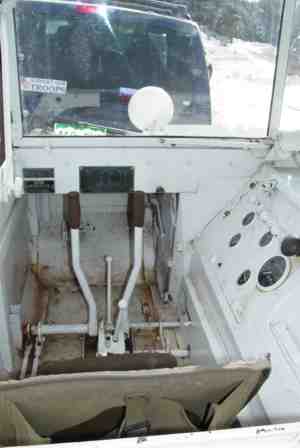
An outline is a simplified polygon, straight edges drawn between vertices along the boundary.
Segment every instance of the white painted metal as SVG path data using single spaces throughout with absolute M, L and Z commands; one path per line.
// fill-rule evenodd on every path
M 125 344 L 124 333 L 120 332 L 120 333 L 117 339 L 112 338 L 112 334 L 107 332 L 104 325 L 103 320 L 99 326 L 97 346 L 97 350 L 96 357 L 106 356 L 109 354 L 125 354 Z
M 214 173 L 215 182 L 227 181 L 228 187 L 232 189 L 231 182 L 251 175 L 263 161 L 262 154 L 244 150 L 219 150 L 207 149 L 200 151 L 191 148 L 183 150 L 184 147 L 171 149 L 158 147 L 144 149 L 130 148 L 107 148 L 99 150 L 88 147 L 69 150 L 65 148 L 57 148 L 50 151 L 43 149 L 15 150 L 16 166 L 16 175 L 22 175 L 23 168 L 53 167 L 55 171 L 55 190 L 58 195 L 79 190 L 79 167 L 84 166 L 120 166 L 120 160 L 123 166 L 132 166 L 135 170 L 135 179 L 134 188 L 148 193 L 155 193 L 158 187 L 162 187 L 166 192 L 195 193 L 200 188 L 218 189 L 218 184 L 214 185 L 212 181 L 211 173 Z M 173 175 L 166 175 L 166 163 L 168 167 L 168 172 Z M 223 189 L 221 193 L 225 195 Z
M 277 63 L 273 93 L 269 124 L 268 135 L 271 137 L 275 138 L 279 131 L 282 107 L 286 81 L 288 64 L 290 45 L 293 29 L 294 18 L 296 6 L 296 0 L 289 0 L 284 2 L 285 7 L 283 13 L 280 38 L 278 50 Z
M 33 362 L 32 367 L 31 376 L 37 376 L 39 365 L 41 355 L 45 341 L 45 337 L 37 337 L 35 342 L 34 353 Z
M 111 275 L 112 261 L 112 257 L 110 256 L 106 256 L 105 261 L 106 259 L 107 273 L 107 304 L 106 302 L 107 308 L 107 316 L 106 325 L 107 329 L 112 329 L 113 322 L 112 321 L 112 307 L 111 286 Z
M 54 325 L 46 325 L 41 323 L 36 327 L 32 327 L 32 332 L 40 337 L 44 335 L 57 334 L 85 334 L 87 333 L 91 336 L 96 336 L 98 332 L 97 313 L 97 307 L 92 293 L 88 283 L 80 265 L 80 244 L 79 229 L 71 229 L 70 233 L 71 237 L 72 266 L 74 271 L 75 276 L 79 284 L 84 298 L 87 304 L 88 310 L 88 324 L 76 324 Z
M 90 336 L 97 336 L 98 332 L 97 314 L 97 310 L 95 301 L 92 293 L 85 276 L 81 268 L 80 263 L 80 238 L 78 229 L 71 229 L 70 233 L 71 235 L 72 266 L 77 280 L 81 288 L 83 295 L 88 307 L 88 332 Z
M 217 362 L 223 362 L 224 358 L 235 359 L 239 357 L 247 359 L 267 354 L 271 355 L 273 372 L 260 393 L 260 398 L 271 423 L 298 421 L 300 417 L 299 394 L 300 368 L 299 363 L 300 341 L 299 325 L 296 317 L 299 308 L 298 289 L 300 278 L 299 263 L 297 259 L 290 259 L 291 269 L 284 272 L 283 277 L 274 287 L 262 290 L 258 284 L 258 277 L 261 266 L 270 258 L 281 255 L 280 244 L 287 235 L 299 236 L 299 200 L 300 194 L 298 173 L 282 172 L 265 168 L 254 177 L 248 184 L 204 230 L 193 244 L 194 255 L 191 263 L 190 278 L 197 295 L 197 300 L 202 310 L 199 318 L 203 324 Z M 248 268 L 251 272 L 250 280 L 243 285 L 238 285 L 237 280 L 240 274 Z M 269 245 L 263 246 L 259 244 L 261 237 L 268 232 L 272 232 L 273 238 Z M 252 210 L 255 214 L 255 220 L 247 226 L 242 224 L 243 218 Z M 233 247 L 228 246 L 231 238 L 238 233 L 242 234 L 240 243 Z M 253 188 L 249 188 L 250 182 L 257 182 Z M 273 401 L 275 389 L 277 400 Z M 223 214 L 227 210 L 229 214 Z
M 9 318 L 10 332 L 12 341 L 12 345 L 18 350 L 22 350 L 23 346 L 22 320 L 21 319 L 21 304 L 17 304 L 19 305 L 11 305 L 9 308 Z
M 88 334 L 89 330 L 88 324 L 55 324 L 49 325 L 40 323 L 36 326 L 32 326 L 31 329 L 32 334 L 36 335 L 40 340 L 44 336 L 48 335 L 52 335 L 75 334 Z
M 300 440 L 300 423 L 269 426 L 259 426 L 248 428 L 231 429 L 206 432 L 198 432 L 192 433 L 132 438 L 126 438 L 98 441 L 92 441 L 54 445 L 54 447 L 65 448 L 69 447 L 72 448 L 131 448 L 136 445 L 142 444 L 143 448 L 200 448 L 233 448 L 253 448 L 298 448 Z
M 129 276 L 127 284 L 121 299 L 118 304 L 119 308 L 119 312 L 116 324 L 113 338 L 117 341 L 121 332 L 127 332 L 129 327 L 128 316 L 128 308 L 133 291 L 136 284 L 142 266 L 143 254 L 143 227 L 134 227 L 134 255 L 133 266 Z
M 27 345 L 26 346 L 24 352 L 22 363 L 20 374 L 20 378 L 21 380 L 25 378 L 28 366 L 29 358 L 30 355 L 33 347 L 33 344 L 29 344 Z
M 193 149 L 198 150 L 210 148 L 213 149 L 242 150 L 251 150 L 268 151 L 271 147 L 274 141 L 270 137 L 262 138 L 245 138 L 235 139 L 223 137 L 224 130 L 217 136 L 215 130 L 209 139 L 204 137 L 159 137 L 125 137 L 121 139 L 117 137 L 93 137 L 91 140 L 84 137 L 79 138 L 75 137 L 71 139 L 67 137 L 63 138 L 59 138 L 53 137 L 50 139 L 46 137 L 41 138 L 37 137 L 33 138 L 27 137 L 21 138 L 14 141 L 14 145 L 18 148 L 25 149 L 42 149 L 50 152 L 53 150 L 67 148 L 74 150 L 84 150 L 84 148 L 93 148 L 102 149 L 113 148 L 118 149 L 122 148 L 144 150 L 149 148 L 162 150 L 167 149 Z
M 164 328 L 178 328 L 182 327 L 180 322 L 175 322 L 169 321 L 171 322 L 166 321 L 168 322 L 131 322 L 129 323 L 129 327 L 133 329 L 145 329 Z M 182 326 L 187 326 L 192 325 L 192 322 L 187 322 L 182 324 L 184 325 Z
M 17 305 L 20 303 L 22 290 L 25 280 L 29 260 L 27 251 L 28 233 L 28 228 L 26 220 L 20 225 L 25 212 L 26 201 L 23 199 L 15 203 L 11 211 L 9 221 L 2 225 L 0 229 L 0 350 L 2 363 L 2 367 L 10 371 L 14 368 L 12 340 L 10 333 L 9 318 L 9 311 L 10 305 Z

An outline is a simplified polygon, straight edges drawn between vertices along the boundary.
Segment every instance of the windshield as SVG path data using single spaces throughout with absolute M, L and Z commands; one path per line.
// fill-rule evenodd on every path
M 18 0 L 14 9 L 18 71 L 23 132 L 23 136 L 79 136 L 142 135 L 144 129 L 137 129 L 128 112 L 129 103 L 136 93 L 147 86 L 158 87 L 168 94 L 173 104 L 171 119 L 163 129 L 152 131 L 155 135 L 197 136 L 206 135 L 244 136 L 265 137 L 267 132 L 273 85 L 282 1 L 278 0 L 271 3 L 264 0 L 239 0 L 235 2 L 193 1 L 191 9 L 193 20 L 186 14 L 153 10 L 151 0 L 142 0 L 132 3 L 125 0 L 111 0 L 110 5 L 74 2 Z M 152 106 L 149 96 L 142 110 L 146 115 Z
M 20 82 L 22 97 L 23 125 L 25 135 L 42 134 L 69 134 L 105 135 L 124 130 L 138 132 L 128 117 L 128 103 L 131 97 L 137 90 L 147 86 L 159 86 L 169 93 L 173 100 L 175 108 L 173 123 L 185 124 L 210 123 L 210 103 L 207 70 L 199 30 L 193 23 L 119 8 L 92 5 L 28 2 L 21 2 L 17 4 L 18 56 Z

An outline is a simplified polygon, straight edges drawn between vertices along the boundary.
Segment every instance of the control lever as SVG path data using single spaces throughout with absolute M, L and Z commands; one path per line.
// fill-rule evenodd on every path
M 107 331 L 111 331 L 113 327 L 112 316 L 112 306 L 111 285 L 111 273 L 112 257 L 110 256 L 106 256 L 105 259 L 107 267 L 107 301 L 106 305 L 107 309 L 106 329 Z
M 300 256 L 300 238 L 290 237 L 286 237 L 282 242 L 281 246 L 281 250 L 282 254 L 288 257 L 293 256 Z
M 96 336 L 98 332 L 97 313 L 96 303 L 84 273 L 81 268 L 80 261 L 80 238 L 79 233 L 81 213 L 80 208 L 80 196 L 78 192 L 71 192 L 68 194 L 67 207 L 67 221 L 70 228 L 71 242 L 72 265 L 74 273 L 79 284 L 85 300 L 87 304 L 89 317 L 88 318 L 88 332 L 90 336 Z
M 128 202 L 128 219 L 129 227 L 133 228 L 134 238 L 134 255 L 133 266 L 122 297 L 119 303 L 119 311 L 114 334 L 113 338 L 114 342 L 118 340 L 120 332 L 128 332 L 129 327 L 128 312 L 128 307 L 142 266 L 143 250 L 143 230 L 145 215 L 145 192 L 137 191 L 135 192 L 129 193 Z

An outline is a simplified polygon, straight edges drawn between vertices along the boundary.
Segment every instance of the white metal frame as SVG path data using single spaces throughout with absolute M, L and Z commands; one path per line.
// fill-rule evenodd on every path
M 292 423 L 290 424 L 267 426 L 260 426 L 249 428 L 234 429 L 205 432 L 200 432 L 135 438 L 125 438 L 108 440 L 77 443 L 60 444 L 58 448 L 74 447 L 81 448 L 81 446 L 85 448 L 130 448 L 141 444 L 145 448 L 187 448 L 213 448 L 217 447 L 228 448 L 248 448 L 253 447 L 258 448 L 262 447 L 283 448 L 295 448 L 299 446 L 300 438 L 300 423 Z
M 143 227 L 134 227 L 134 255 L 133 266 L 124 291 L 121 299 L 118 304 L 119 308 L 119 312 L 115 328 L 114 336 L 114 340 L 118 340 L 121 331 L 125 332 L 128 331 L 129 326 L 128 309 L 131 298 L 142 266 L 143 256 Z
M 86 278 L 82 270 L 80 263 L 80 240 L 79 229 L 70 229 L 71 237 L 71 246 L 72 266 L 77 280 L 80 286 L 82 293 L 87 305 L 88 311 L 88 334 L 91 336 L 96 336 L 98 332 L 97 312 L 97 308 L 95 300 Z
M 296 0 L 284 0 L 284 8 L 282 17 L 280 34 L 277 58 L 277 62 L 274 85 L 269 124 L 268 135 L 275 138 L 279 132 L 283 101 L 284 96 L 288 65 L 290 44 L 292 35 L 294 15 L 296 6 Z

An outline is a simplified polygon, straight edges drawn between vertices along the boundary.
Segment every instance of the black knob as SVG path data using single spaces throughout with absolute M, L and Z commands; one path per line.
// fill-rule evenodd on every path
M 300 254 L 300 238 L 288 237 L 286 237 L 282 242 L 281 246 L 281 250 L 282 254 L 289 257 L 290 256 L 299 256 Z

